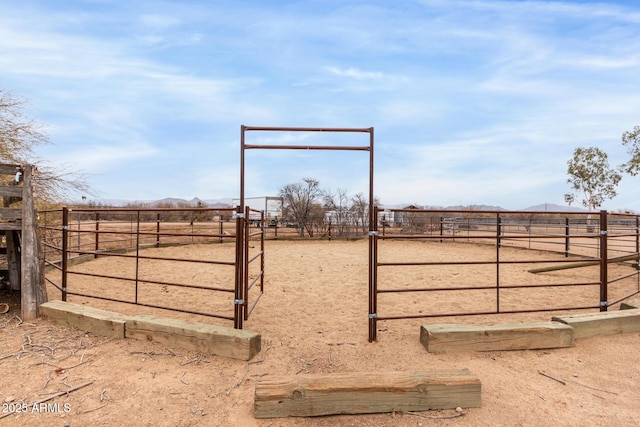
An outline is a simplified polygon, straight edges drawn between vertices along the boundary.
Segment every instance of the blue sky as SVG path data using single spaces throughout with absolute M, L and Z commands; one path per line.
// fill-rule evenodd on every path
M 563 196 L 568 190 L 566 164 L 577 146 L 596 146 L 608 152 L 612 166 L 627 160 L 621 134 L 640 122 L 640 6 L 634 1 L 451 1 L 447 0 L 383 1 L 126 1 L 104 0 L 68 1 L 0 0 L 0 87 L 28 100 L 27 113 L 45 125 L 52 144 L 38 150 L 38 156 L 86 172 L 98 199 L 152 200 L 167 197 L 214 199 L 238 197 L 240 126 L 375 127 L 375 195 L 386 205 L 409 203 L 432 205 L 488 204 L 516 210 L 544 202 L 563 204 Z M 259 151 L 247 152 L 247 196 L 276 195 L 282 186 L 311 176 L 325 188 L 368 193 L 368 156 L 360 152 Z M 367 145 L 367 135 L 250 133 L 247 143 L 294 144 Z M 624 177 L 617 197 L 602 208 L 640 210 L 640 177 Z

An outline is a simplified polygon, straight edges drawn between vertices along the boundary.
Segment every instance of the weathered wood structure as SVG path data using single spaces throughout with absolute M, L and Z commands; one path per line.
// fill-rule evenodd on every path
M 38 316 L 38 306 L 47 300 L 46 291 L 42 278 L 42 269 L 39 259 L 40 244 L 37 234 L 37 228 L 32 186 L 32 179 L 35 168 L 31 165 L 0 164 L 0 195 L 2 199 L 2 207 L 0 207 L 0 234 L 4 234 L 6 244 L 3 251 L 6 255 L 7 265 L 6 274 L 11 290 L 21 291 L 21 315 L 24 320 L 32 320 Z M 21 203 L 21 207 L 11 207 Z
M 428 410 L 481 407 L 481 384 L 479 378 L 466 369 L 454 370 L 419 372 L 374 372 L 344 373 L 279 376 L 259 380 L 255 385 L 254 418 L 301 417 L 348 414 L 358 414 L 400 411 L 424 411 Z
M 421 326 L 420 340 L 424 347 L 430 352 L 483 351 L 496 351 L 573 347 L 573 329 L 566 324 L 555 322 L 539 322 L 533 323 L 490 325 L 428 324 Z
M 254 332 L 207 324 L 162 318 L 150 315 L 126 315 L 77 304 L 55 300 L 44 303 L 40 307 L 42 315 L 59 324 L 73 327 L 107 337 L 118 339 L 131 338 L 156 342 L 172 347 L 178 347 L 243 360 L 250 360 L 261 351 L 261 335 Z
M 559 316 L 555 316 L 551 319 L 556 322 L 561 322 L 574 328 L 574 337 L 577 339 L 587 338 L 595 336 L 601 336 L 640 332 L 640 308 L 596 313 L 588 313 Z

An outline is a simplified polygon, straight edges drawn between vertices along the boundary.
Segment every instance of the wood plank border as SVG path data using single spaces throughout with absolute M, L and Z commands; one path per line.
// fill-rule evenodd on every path
M 291 376 L 281 376 L 259 380 L 255 385 L 254 414 L 255 418 L 297 417 L 320 416 L 342 414 L 358 414 L 400 411 L 422 411 L 438 409 L 464 408 L 479 407 L 481 403 L 481 384 L 479 378 L 467 369 L 426 372 L 378 372 L 314 374 Z

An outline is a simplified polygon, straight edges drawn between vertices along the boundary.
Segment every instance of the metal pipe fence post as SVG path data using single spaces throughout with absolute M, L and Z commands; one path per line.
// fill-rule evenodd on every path
M 236 212 L 236 235 L 235 272 L 235 283 L 234 306 L 234 329 L 243 329 L 243 287 L 244 249 L 244 234 L 243 236 L 244 229 L 243 218 L 244 214 L 242 206 L 238 206 Z
M 62 276 L 62 301 L 67 301 L 67 278 L 68 264 L 67 260 L 68 252 L 68 231 L 69 215 L 69 211 L 67 207 L 62 207 L 62 258 L 61 262 Z
M 156 247 L 160 247 L 160 214 L 158 211 L 156 218 Z
M 135 280 L 135 303 L 138 304 L 139 286 L 139 266 L 140 234 L 140 212 L 138 209 L 137 214 L 136 239 L 136 249 Z
M 600 229 L 599 233 L 600 251 L 600 312 L 608 310 L 608 255 L 607 245 L 608 231 L 607 223 L 608 219 L 606 210 L 600 210 Z
M 248 289 L 249 281 L 249 262 L 250 230 L 250 212 L 251 210 L 249 206 L 245 206 L 245 210 L 244 233 L 244 247 L 243 270 L 243 295 L 242 300 L 243 319 L 248 321 L 248 309 L 249 287 Z
M 80 213 L 77 213 L 77 250 L 80 251 L 81 249 L 81 217 Z
M 502 230 L 501 225 L 501 219 L 499 211 L 496 215 L 496 312 L 500 314 L 500 258 L 501 238 L 501 234 Z
M 369 311 L 368 315 L 369 333 L 369 342 L 373 342 L 377 340 L 377 260 L 377 230 L 373 227 L 370 226 L 369 237 Z M 374 207 L 374 217 L 377 217 L 377 207 Z
M 264 291 L 264 281 L 265 273 L 264 275 L 265 262 L 264 258 L 265 248 L 265 237 L 269 226 L 265 223 L 264 212 L 261 213 L 263 227 L 262 232 L 260 238 L 260 252 L 261 250 L 260 269 L 261 274 L 260 289 L 261 293 L 265 292 Z
M 565 257 L 569 257 L 570 241 L 570 234 L 569 217 L 565 218 Z
M 99 228 L 100 216 L 99 212 L 95 212 L 95 251 L 94 258 L 97 258 L 98 256 L 97 252 L 99 251 Z

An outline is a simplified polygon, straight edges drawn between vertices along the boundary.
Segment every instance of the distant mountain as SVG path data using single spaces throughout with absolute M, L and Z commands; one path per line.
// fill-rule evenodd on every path
M 587 210 L 579 207 L 575 207 L 553 204 L 555 203 L 545 203 L 541 204 L 522 209 L 522 210 L 527 211 L 533 211 L 540 212 L 538 211 L 561 212 L 587 212 Z
M 469 205 L 465 206 L 459 205 L 454 206 L 449 206 L 444 209 L 447 210 L 461 210 L 484 211 L 505 211 L 507 210 L 499 206 L 485 205 Z
M 138 206 L 144 206 L 152 208 L 162 206 L 190 206 L 197 207 L 199 203 L 203 203 L 206 207 L 213 208 L 223 208 L 232 207 L 232 198 L 224 199 L 201 200 L 197 197 L 190 200 L 169 197 L 167 198 L 156 200 L 138 200 L 108 199 L 100 199 L 91 201 L 94 205 L 115 207 Z M 83 205 L 87 203 L 86 201 L 75 203 L 79 205 Z
M 465 206 L 459 205 L 443 207 L 441 206 L 431 206 L 411 204 L 398 204 L 394 205 L 383 205 L 384 208 L 393 209 L 403 209 L 410 208 L 432 210 L 463 210 L 486 211 L 505 211 L 507 210 L 499 206 L 483 205 L 469 205 Z

